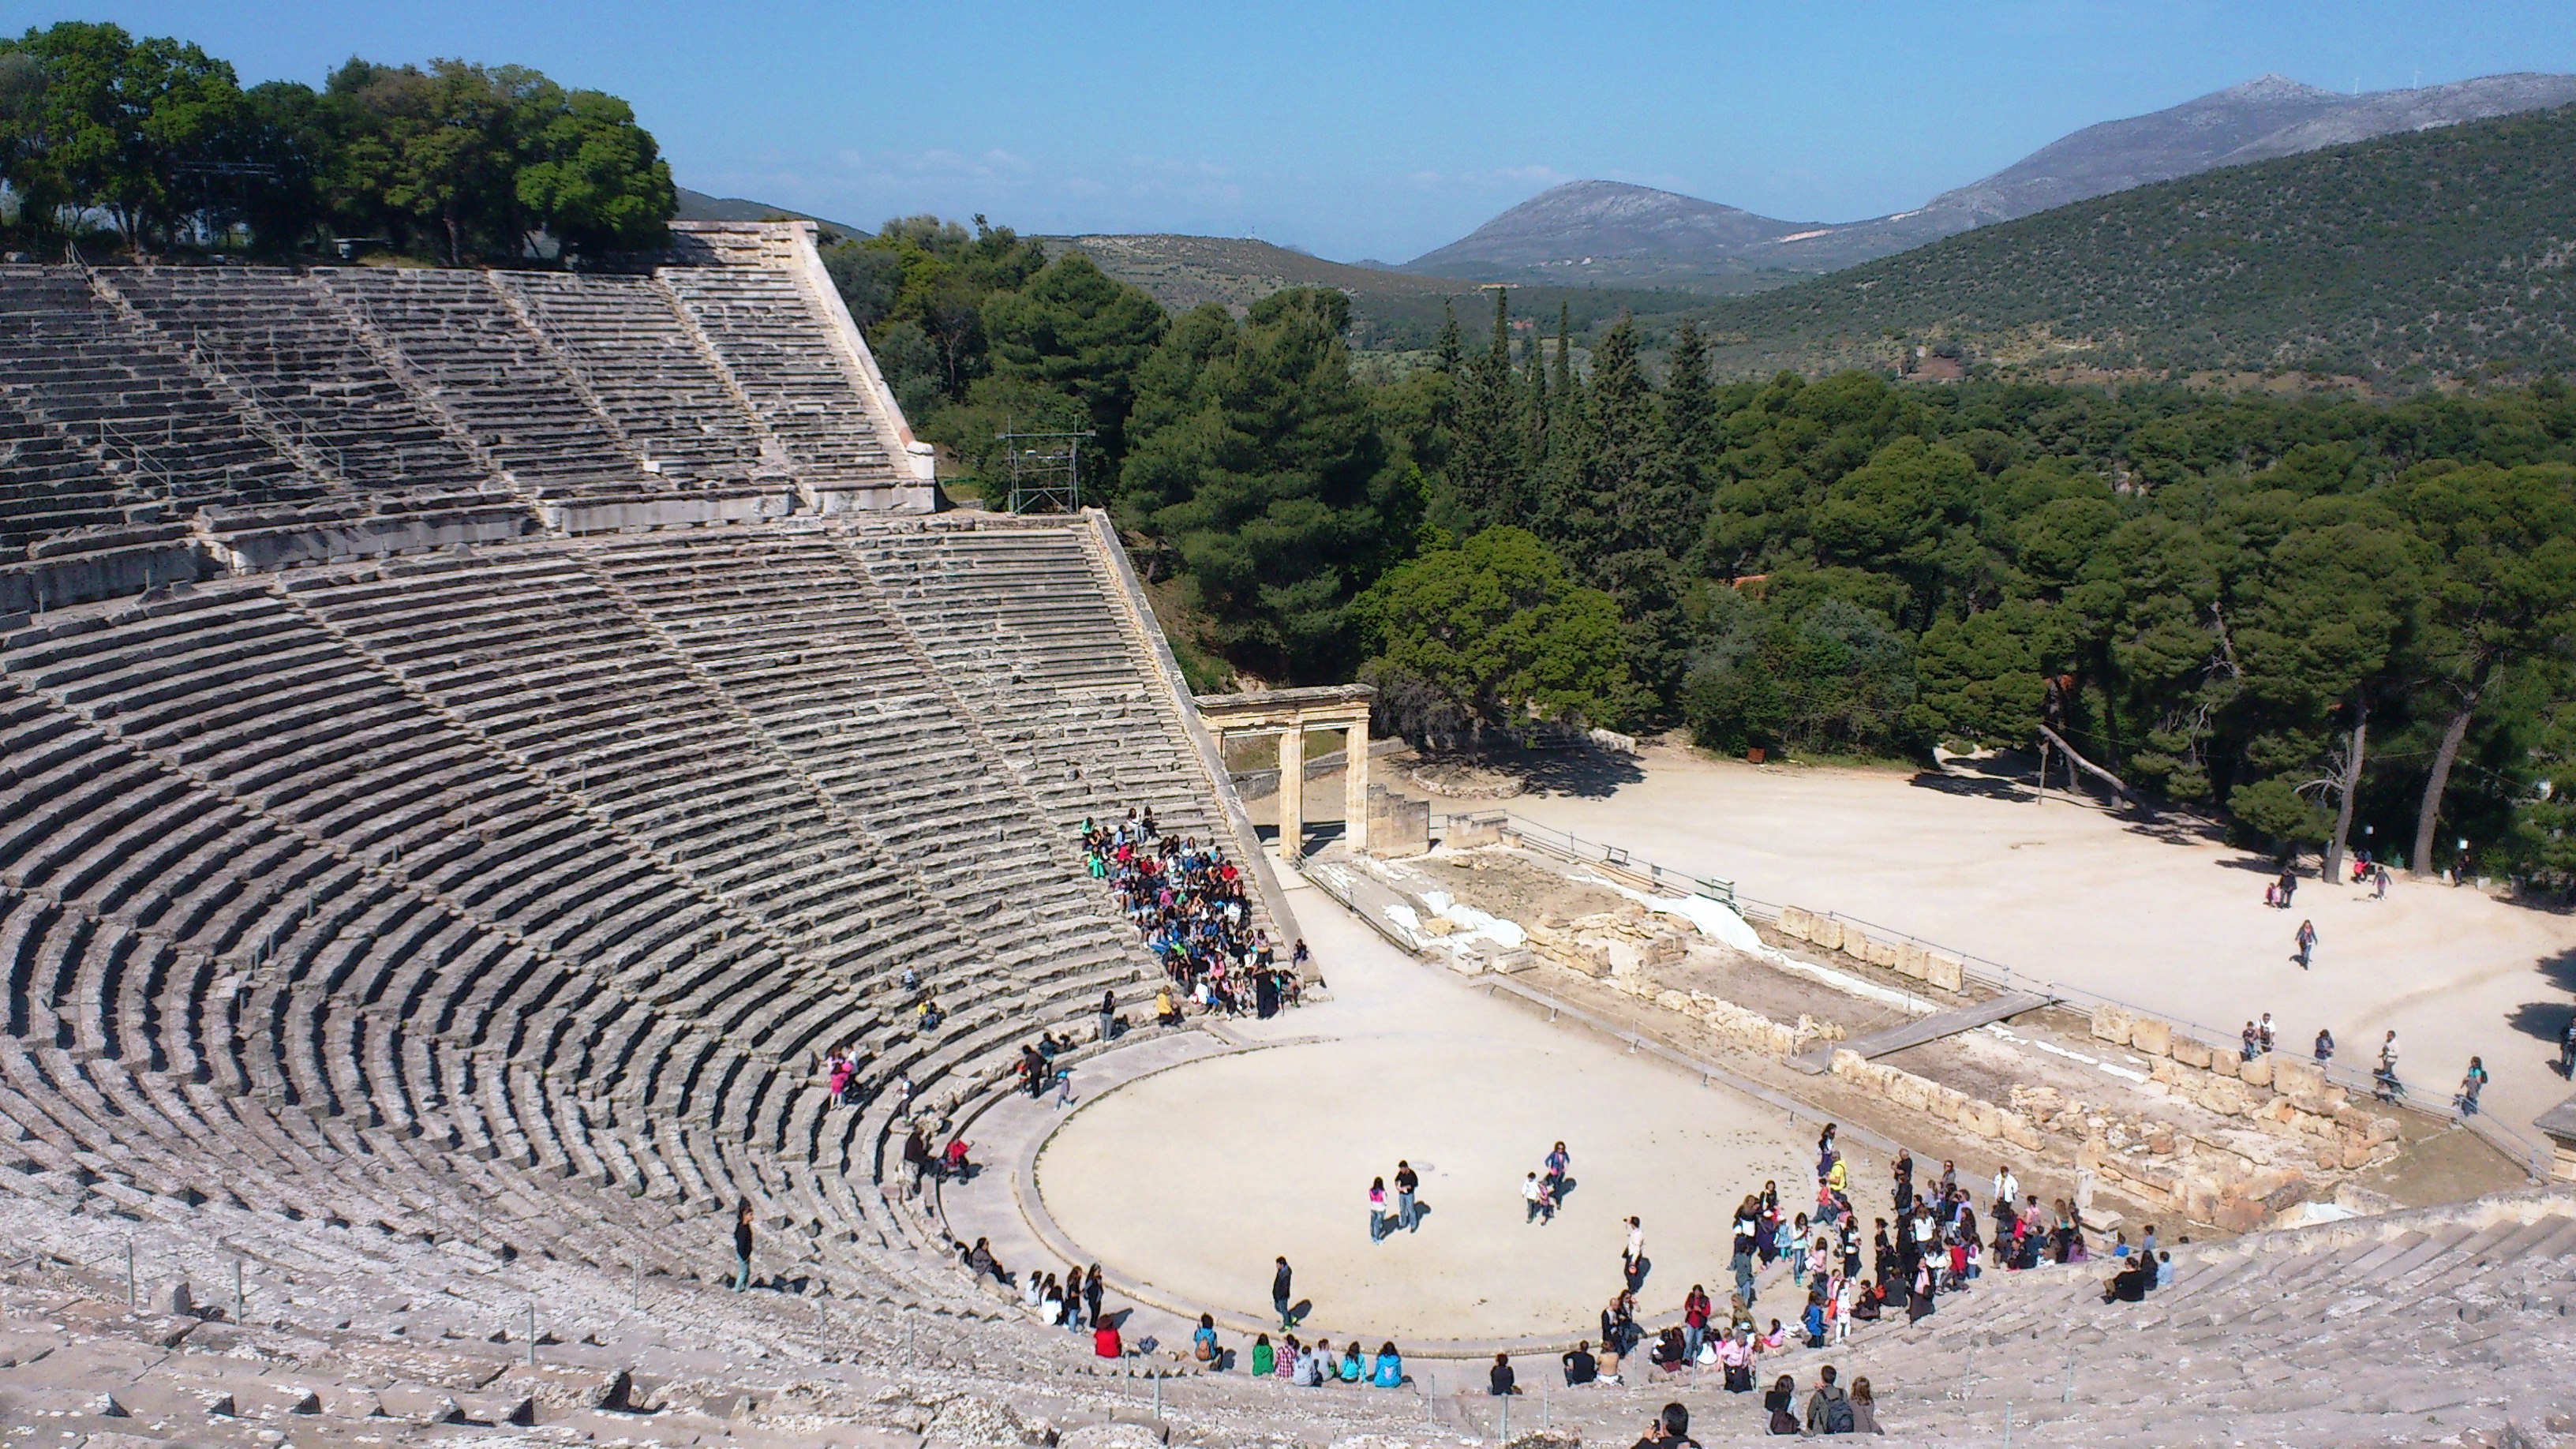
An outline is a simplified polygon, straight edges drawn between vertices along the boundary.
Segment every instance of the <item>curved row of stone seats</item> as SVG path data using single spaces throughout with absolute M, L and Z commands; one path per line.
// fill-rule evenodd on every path
M 642 1143 L 583 1148 L 598 1126 L 648 1131 L 655 1117 L 754 1123 L 752 1141 L 789 1135 L 785 1120 L 830 1151 L 834 1140 L 812 1083 L 783 1094 L 773 1115 L 729 1092 L 769 1089 L 782 1077 L 775 1064 L 702 1048 L 695 1060 L 632 1070 L 621 1045 L 598 1097 L 615 1111 L 634 1101 L 644 1122 L 521 1120 L 527 1109 L 580 1099 L 593 1047 L 624 1027 L 560 1010 L 567 980 L 543 947 L 580 946 L 577 937 L 510 947 L 518 965 L 452 939 L 465 915 L 526 938 L 498 895 L 475 895 L 481 876 L 460 861 L 514 847 L 550 816 L 547 797 L 514 814 L 507 801 L 530 773 L 455 750 L 457 728 L 363 666 L 368 652 L 326 625 L 301 595 L 285 600 L 243 585 L 187 590 L 139 609 L 75 612 L 13 637 L 3 657 L 14 678 L 46 691 L 61 711 L 122 731 L 161 761 L 162 777 L 181 778 L 282 838 L 287 882 L 309 902 L 349 895 L 351 904 L 279 911 L 264 900 L 194 948 L 242 952 L 281 979 L 232 994 L 233 1020 L 193 1036 L 239 1043 L 238 1087 L 329 1116 L 336 1109 L 476 1143 L 514 1162 L 591 1177 L 654 1152 Z M 989 1001 L 950 997 L 951 1021 L 935 1039 L 907 1039 L 889 1060 L 926 1086 L 953 1069 L 983 1079 L 1006 1070 L 1015 1043 L 1038 1026 L 1087 1012 L 1101 980 L 1056 974 L 1032 982 L 996 977 Z M 566 1090 L 511 1092 L 507 1075 L 463 1061 L 443 1075 L 410 1070 L 441 1058 L 363 1024 L 369 1010 L 560 1072 Z M 699 1201 L 726 1200 L 760 1177 L 710 1134 L 678 1126 L 659 1136 L 680 1155 L 666 1170 L 632 1172 L 637 1191 L 698 1182 Z M 364 793 L 374 777 L 434 782 L 419 760 L 458 762 L 492 813 L 406 825 L 422 791 L 407 785 L 390 796 Z M 780 1185 L 811 1232 L 829 1232 L 841 1196 L 807 1178 Z M 852 1162 L 852 1130 L 838 1134 L 840 1160 L 818 1163 L 829 1183 L 846 1163 L 872 1174 L 883 1142 L 873 1123 Z M 136 834 L 100 879 L 134 880 L 145 834 Z M 702 991 L 684 976 L 672 996 L 702 1015 L 729 995 Z M 425 975 L 454 960 L 473 966 L 470 985 L 430 988 Z M 128 832 L 98 829 L 99 812 L 81 811 L 81 845 L 128 841 Z M 315 781 L 329 782 L 338 810 L 305 808 Z M 719 1021 L 777 1049 L 772 1027 Z M 444 928 L 423 911 L 425 890 L 451 914 Z M 216 816 L 199 805 L 190 812 L 211 841 Z M 835 1005 L 813 1019 L 846 1023 L 853 1014 Z M 758 983 L 799 974 L 765 968 L 748 973 Z M 417 1102 L 395 1087 L 428 1075 Z M 122 775 L 107 799 L 136 796 Z M 361 940 L 371 949 L 363 962 L 343 950 Z M 691 969 L 724 975 L 700 953 Z M 670 978 L 650 963 L 627 974 Z M 133 758 L 85 724 L 90 739 Z M 441 851 L 442 829 L 464 856 Z M 353 997 L 361 1016 L 333 1009 Z M 121 811 L 120 826 L 150 815 Z M 621 1095 L 618 1071 L 637 1077 Z M 347 737 L 363 748 L 333 754 Z
M 853 405 L 856 380 L 830 345 L 816 345 L 830 335 L 806 291 L 786 272 L 764 267 L 663 267 L 655 274 L 706 338 L 717 357 L 804 476 L 819 483 L 883 479 L 893 468 L 886 448 L 865 411 Z
M 494 284 L 516 299 L 540 332 L 568 359 L 602 410 L 669 475 L 736 480 L 787 468 L 784 457 L 764 460 L 762 431 L 664 291 L 637 278 L 531 273 L 494 273 Z
M 2576 1405 L 2576 1195 L 2546 1190 L 2171 1249 L 2177 1280 L 2135 1304 L 2102 1304 L 2101 1285 L 2113 1263 L 2024 1274 L 1991 1273 L 1919 1325 L 1892 1324 L 1854 1339 L 1855 1353 L 1904 1366 L 1865 1370 L 1915 1399 L 1947 1380 L 1970 1391 L 1955 1418 L 1993 1430 L 2008 1399 L 2027 1440 L 2089 1444 L 2194 1442 L 2218 1434 L 2232 1441 L 2307 1444 L 2380 1443 L 2434 1415 L 2453 1432 L 2473 1418 L 2499 1422 L 2508 1410 L 2528 1425 Z
M 483 478 L 487 471 L 365 346 L 347 315 L 307 276 L 281 268 L 145 268 L 101 272 L 99 284 L 249 397 L 345 482 L 368 489 L 450 486 Z
M 111 526 L 127 522 L 130 508 L 153 514 L 166 506 L 163 498 L 142 488 L 131 474 L 108 473 L 99 457 L 20 407 L 6 381 L 0 381 L 0 563 L 22 557 L 29 542 L 69 529 Z
M 976 945 L 1018 972 L 1077 972 L 1106 963 L 1131 966 L 1064 841 L 999 761 L 902 627 L 870 596 L 866 575 L 821 531 L 768 528 L 713 530 L 680 542 L 645 536 L 584 543 L 582 551 L 826 793 L 912 871 L 972 931 Z
M 638 450 L 584 397 L 575 378 L 520 319 L 481 271 L 333 267 L 313 272 L 314 280 L 364 321 L 409 371 L 425 381 L 436 404 L 460 423 L 492 462 L 544 498 L 577 497 L 608 491 L 631 494 L 641 485 Z
M 569 791 L 740 913 L 756 918 L 858 990 L 882 985 L 908 963 L 929 975 L 963 963 L 964 944 L 940 935 L 907 894 L 905 878 L 835 820 L 810 789 L 755 739 L 715 694 L 689 675 L 582 563 L 555 544 L 304 573 L 287 581 L 294 600 L 560 791 Z
M 230 1051 L 215 1051 L 217 1079 L 328 1114 L 354 1103 L 370 1111 L 399 1100 L 321 1064 L 362 1064 L 364 1052 L 339 1048 L 361 1034 L 333 1016 L 353 993 L 361 1011 L 378 1005 L 387 992 L 380 973 L 443 964 L 401 931 L 399 917 L 421 914 L 422 901 L 394 888 L 388 872 L 366 872 L 326 853 L 324 840 L 288 840 L 290 868 L 269 872 L 281 889 L 264 892 L 251 908 L 187 914 L 222 929 L 179 937 L 186 944 L 225 953 L 253 941 L 251 961 L 281 978 L 277 992 L 250 991 L 249 1018 L 194 1028 L 187 1040 L 228 1042 Z M 467 1048 L 530 1058 L 576 1090 L 592 1075 L 587 1047 L 614 1023 L 581 1015 L 593 1003 L 623 1004 L 629 996 L 594 982 L 576 989 L 546 961 L 517 950 L 517 970 L 460 947 L 448 956 L 490 970 L 435 991 L 426 979 L 407 988 L 398 1020 L 425 1020 Z M 96 781 L 93 789 L 24 816 L 18 832 L 54 847 L 44 854 L 16 849 L 9 862 L 13 884 L 79 884 L 52 860 L 103 839 L 150 849 L 156 835 L 130 826 L 171 801 L 172 776 L 86 731 L 91 737 L 90 759 L 37 759 L 17 773 L 24 801 L 49 806 L 46 780 L 59 776 Z M 644 959 L 627 971 L 663 983 L 666 1003 L 683 1019 L 763 1040 L 743 999 L 788 976 L 771 953 L 730 961 L 714 943 L 684 964 Z M 724 1096 L 740 1074 L 741 1050 L 719 1056 L 695 1026 L 676 1032 L 663 1053 L 634 1066 L 621 1059 L 600 1064 L 613 1072 L 635 1071 L 641 1112 L 734 1121 L 750 1108 Z M 597 1158 L 560 1147 L 561 1131 L 500 1111 L 474 1135 L 503 1138 L 506 1156 L 557 1170 Z M 315 965 L 312 954 L 346 942 L 364 943 L 370 953 L 364 971 L 353 961 Z M 706 1194 L 731 1198 L 738 1171 L 725 1167 Z M 413 1121 L 435 1109 L 400 1104 L 393 1115 Z M 22 997 L 13 1000 L 13 1024 L 30 1018 Z M 144 912 L 158 920 L 172 913 L 157 901 Z M 58 749 L 59 728 L 35 744 Z M 743 1087 L 766 1086 L 772 1074 L 764 1071 Z M 418 934 L 437 934 L 441 923 L 425 920 Z M 318 973 L 321 990 L 301 989 Z M 553 1104 L 550 1095 L 521 1105 Z
M 290 502 L 345 494 L 329 481 L 306 472 L 252 425 L 236 401 L 220 395 L 166 344 L 137 327 L 98 295 L 81 273 L 66 269 L 0 266 L 0 381 L 19 413 L 52 427 L 61 439 L 91 455 L 137 503 L 156 501 L 173 514 L 207 504 Z
M 1089 529 L 1060 526 L 860 530 L 851 534 L 852 547 L 890 603 L 1003 750 L 1028 761 L 1032 788 L 1049 802 L 1057 828 L 1068 829 L 1106 804 L 1152 809 L 1167 831 L 1223 840 L 1209 781 L 1166 691 L 1154 687 L 1155 663 L 1111 602 L 1115 592 L 1092 548 Z

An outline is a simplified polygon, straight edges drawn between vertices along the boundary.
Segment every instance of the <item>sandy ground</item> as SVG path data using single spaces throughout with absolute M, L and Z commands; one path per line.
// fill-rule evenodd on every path
M 1926 781 L 1901 771 L 1749 766 L 1656 746 L 1634 764 L 1566 778 L 1503 804 L 1504 809 L 1680 869 L 1732 880 L 1747 897 L 1843 913 L 2223 1032 L 2268 1009 L 2286 1045 L 2306 1045 L 2320 1025 L 2333 1030 L 2343 1062 L 2369 1062 L 2385 1029 L 2400 1032 L 2402 1076 L 2423 1096 L 2448 1096 L 2474 1052 L 2494 1077 L 2485 1101 L 2495 1118 L 2533 1136 L 2531 1118 L 2571 1093 L 2552 1065 L 2576 977 L 2576 918 L 2500 901 L 2478 891 L 2398 879 L 2386 901 L 2370 902 L 2364 889 L 2303 880 L 2294 913 L 2263 906 L 2267 863 L 2242 851 L 2053 794 L 2046 803 L 1988 781 Z M 2313 919 L 2321 939 L 2311 971 L 2288 959 L 2300 919 Z M 1312 807 L 1338 817 L 1338 779 L 1312 782 Z
M 1497 1338 L 1587 1330 L 1618 1281 L 1626 1215 L 1644 1218 L 1651 1270 L 1640 1303 L 1657 1313 L 1672 1308 L 1694 1280 L 1718 1288 L 1726 1281 L 1727 1213 L 1737 1198 L 1771 1177 L 1793 1198 L 1812 1181 L 1804 1164 L 1813 1138 L 1745 1098 L 1484 996 L 1397 952 L 1319 892 L 1301 884 L 1291 895 L 1335 995 L 1331 1002 L 1229 1030 L 1282 1045 L 1178 1067 L 1086 1101 L 1046 1147 L 1037 1175 L 1049 1211 L 1066 1233 L 1113 1269 L 1195 1300 L 1255 1312 L 1267 1303 L 1273 1254 L 1286 1253 L 1318 1327 L 1365 1324 L 1375 1337 Z M 1414 1163 L 1430 1210 L 1416 1232 L 1370 1242 L 1365 1197 L 1371 1176 L 1392 1176 L 1399 1157 Z M 1577 1187 L 1552 1225 L 1526 1225 L 1519 1184 L 1556 1139 L 1568 1141 Z

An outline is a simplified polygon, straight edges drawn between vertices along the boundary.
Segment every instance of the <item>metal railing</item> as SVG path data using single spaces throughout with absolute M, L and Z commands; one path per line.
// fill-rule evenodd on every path
M 1465 825 L 1498 826 L 1528 847 L 1578 864 L 1598 864 L 1722 902 L 1746 919 L 1777 923 L 1783 906 L 1739 893 L 1732 883 L 1660 866 L 1625 849 L 1536 823 L 1505 810 L 1436 816 L 1434 829 Z M 1900 940 L 1961 961 L 1964 979 L 1994 991 L 2022 991 L 2045 995 L 2088 1012 L 2104 1006 L 2167 1023 L 2176 1031 L 2218 1053 L 2239 1054 L 2241 1033 L 2178 1017 L 2166 1011 L 2045 978 L 1974 953 L 1961 951 L 1864 918 L 1828 911 L 1829 918 L 1861 928 L 1871 939 Z M 2535 1180 L 2548 1180 L 2554 1168 L 2552 1148 L 2481 1113 L 2462 1113 L 2455 1097 L 2407 1097 L 2399 1105 L 2428 1116 L 2455 1121 L 2516 1162 Z M 2378 1084 L 2370 1071 L 2345 1063 L 2322 1063 L 2327 1082 L 2357 1096 L 2374 1094 Z M 1395 940 L 1391 922 L 1379 927 Z
M 1434 817 L 1434 831 L 1464 823 L 1480 825 L 1497 824 L 1525 845 L 1573 863 L 1603 866 L 1646 878 L 1656 885 L 1715 900 L 1733 907 L 1738 897 L 1732 882 L 1673 869 L 1633 855 L 1626 848 L 1603 842 L 1589 841 L 1570 831 L 1558 830 L 1504 810 L 1464 815 L 1451 814 Z

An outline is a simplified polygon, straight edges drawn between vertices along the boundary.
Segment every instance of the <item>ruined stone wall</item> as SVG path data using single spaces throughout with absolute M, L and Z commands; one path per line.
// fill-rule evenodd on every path
M 1802 1014 L 1795 1025 L 1784 1024 L 1707 992 L 1670 985 L 1661 972 L 1682 963 L 1696 938 L 1696 928 L 1652 914 L 1633 902 L 1615 910 L 1568 919 L 1547 915 L 1526 927 L 1528 948 L 1537 959 L 1582 975 L 1695 1022 L 1730 1047 L 1784 1058 L 1820 1044 L 1845 1039 L 1843 1027 Z
M 1910 941 L 1873 938 L 1857 926 L 1828 914 L 1793 906 L 1783 906 L 1775 926 L 1782 934 L 1829 952 L 1837 952 L 1865 964 L 1883 967 L 1954 994 L 1964 988 L 1965 966 L 1959 958 Z

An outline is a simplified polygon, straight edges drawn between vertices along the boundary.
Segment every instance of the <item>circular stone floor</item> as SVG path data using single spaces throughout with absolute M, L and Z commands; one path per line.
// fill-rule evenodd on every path
M 1080 1105 L 1046 1143 L 1035 1167 L 1039 1193 L 1058 1228 L 1112 1271 L 1180 1301 L 1266 1317 L 1273 1255 L 1287 1254 L 1314 1330 L 1407 1340 L 1593 1336 L 1598 1311 L 1617 1289 L 1626 1216 L 1643 1217 L 1651 1272 L 1640 1294 L 1641 1316 L 1673 1310 L 1694 1281 L 1724 1296 L 1732 1208 L 1744 1194 L 1775 1178 L 1790 1202 L 1809 1190 L 1811 1134 L 1739 1095 L 1585 1040 L 1547 1046 L 1426 1033 L 1295 1042 L 1191 1062 L 1110 1090 Z M 1418 1229 L 1372 1245 L 1366 1228 L 1369 1179 L 1391 1175 L 1400 1157 L 1420 1173 L 1425 1214 Z M 1575 1186 L 1553 1224 L 1526 1225 L 1520 1183 L 1557 1139 L 1568 1142 Z

